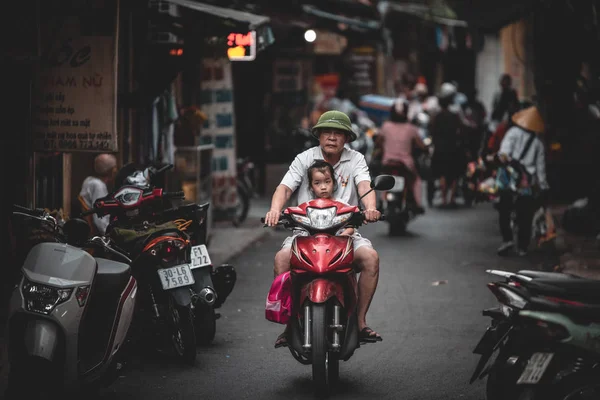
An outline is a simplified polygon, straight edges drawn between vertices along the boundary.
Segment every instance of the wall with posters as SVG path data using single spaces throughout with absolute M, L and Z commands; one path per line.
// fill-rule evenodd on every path
M 34 76 L 32 91 L 32 135 L 34 151 L 95 152 L 116 152 L 118 148 L 116 125 L 117 40 L 118 36 L 117 14 L 118 2 L 114 0 L 94 1 L 95 6 L 102 7 L 100 12 L 92 7 L 87 9 L 73 7 L 68 15 L 52 10 L 43 10 L 44 21 L 40 29 L 42 59 Z M 94 18 L 94 23 L 90 25 L 90 18 Z
M 204 58 L 202 66 L 201 98 L 202 110 L 208 118 L 205 122 L 201 135 L 201 143 L 213 143 L 215 147 L 213 155 L 212 170 L 213 174 L 212 205 L 216 210 L 225 211 L 233 209 L 237 203 L 235 128 L 233 96 L 233 85 L 231 63 L 227 58 Z

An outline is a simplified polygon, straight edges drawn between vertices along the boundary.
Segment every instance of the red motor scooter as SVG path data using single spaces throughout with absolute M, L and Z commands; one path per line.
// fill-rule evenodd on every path
M 296 236 L 292 243 L 291 268 L 291 291 L 292 303 L 287 346 L 295 359 L 304 365 L 312 365 L 312 370 L 315 393 L 319 396 L 328 394 L 332 384 L 339 378 L 339 360 L 347 361 L 360 346 L 357 316 L 357 304 L 358 296 L 352 237 L 344 236 L 335 236 L 337 231 L 346 226 L 357 227 L 365 223 L 364 215 L 357 206 L 350 206 L 333 200 L 315 199 L 297 206 L 285 209 L 281 216 L 279 224 L 287 228 L 308 230 L 309 236 Z M 371 184 L 371 190 L 362 197 L 374 190 L 389 190 L 395 185 L 395 178 L 389 175 L 380 175 Z

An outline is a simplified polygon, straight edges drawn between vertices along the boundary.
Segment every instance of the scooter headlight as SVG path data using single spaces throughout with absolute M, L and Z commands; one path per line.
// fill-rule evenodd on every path
M 62 289 L 37 283 L 32 282 L 25 280 L 22 287 L 22 291 L 25 301 L 27 310 L 33 312 L 39 313 L 47 315 L 51 313 L 56 306 L 67 301 L 70 297 L 73 291 L 73 288 Z
M 346 222 L 352 215 L 352 213 L 347 213 L 336 215 L 337 209 L 336 207 L 330 207 L 322 209 L 308 207 L 306 211 L 307 215 L 303 216 L 292 214 L 292 217 L 298 222 L 316 229 L 324 230 L 333 228 Z

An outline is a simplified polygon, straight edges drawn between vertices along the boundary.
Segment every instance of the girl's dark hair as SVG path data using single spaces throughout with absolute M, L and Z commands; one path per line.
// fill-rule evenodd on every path
M 333 192 L 335 193 L 337 190 L 338 184 L 335 176 L 335 172 L 333 166 L 329 163 L 323 160 L 316 160 L 308 169 L 308 177 L 309 189 L 312 190 L 312 186 L 313 174 L 315 170 L 324 173 L 328 171 L 333 181 Z
M 390 120 L 391 122 L 400 123 L 406 123 L 408 120 L 407 113 L 408 107 L 408 103 L 404 101 L 403 102 L 403 108 L 404 112 L 400 113 L 396 111 L 395 103 L 390 109 Z

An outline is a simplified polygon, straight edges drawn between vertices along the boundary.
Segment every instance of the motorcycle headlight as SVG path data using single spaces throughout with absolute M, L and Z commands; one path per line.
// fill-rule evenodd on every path
M 51 313 L 57 305 L 65 302 L 70 298 L 73 288 L 62 289 L 37 283 L 31 282 L 26 280 L 23 284 L 22 291 L 25 301 L 27 310 L 33 312 L 39 313 L 47 315 Z
M 324 230 L 329 229 L 347 222 L 352 215 L 352 213 L 347 213 L 339 215 L 336 215 L 337 209 L 336 207 L 331 207 L 320 209 L 309 207 L 307 210 L 307 215 L 303 216 L 292 214 L 292 217 L 298 222 L 316 229 Z
M 125 187 L 117 192 L 114 196 L 115 200 L 116 200 L 123 205 L 127 206 L 136 205 L 143 193 L 141 189 L 129 187 Z

